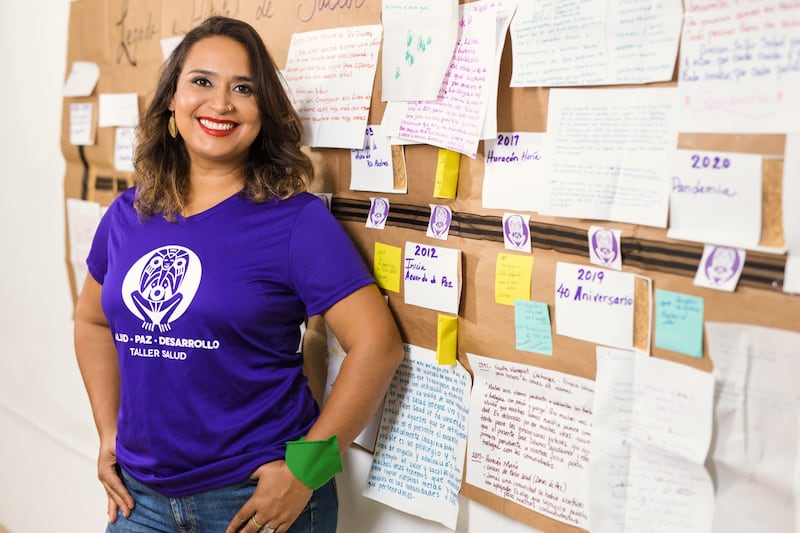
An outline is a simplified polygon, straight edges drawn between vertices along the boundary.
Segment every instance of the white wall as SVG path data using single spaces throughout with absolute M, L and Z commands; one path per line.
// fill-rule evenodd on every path
M 33 533 L 57 531 L 88 533 L 102 531 L 106 522 L 105 496 L 95 476 L 96 438 L 90 412 L 75 361 L 72 345 L 71 301 L 65 264 L 63 190 L 64 162 L 60 151 L 61 91 L 65 69 L 69 0 L 5 1 L 0 1 L 0 149 L 0 346 L 0 522 L 13 533 Z M 401 513 L 360 496 L 370 465 L 370 455 L 354 448 L 345 456 L 346 472 L 339 477 L 342 533 L 447 532 L 448 528 Z M 534 530 L 462 498 L 458 532 L 529 533 Z
M 95 436 L 88 406 L 74 359 L 71 337 L 71 304 L 64 258 L 63 186 L 64 163 L 60 150 L 61 87 L 64 78 L 69 1 L 65 0 L 42 0 L 35 2 L 0 2 L 0 103 L 0 155 L 0 351 L 0 521 L 14 533 L 33 533 L 57 530 L 81 532 L 101 531 L 106 520 L 103 493 L 95 477 Z

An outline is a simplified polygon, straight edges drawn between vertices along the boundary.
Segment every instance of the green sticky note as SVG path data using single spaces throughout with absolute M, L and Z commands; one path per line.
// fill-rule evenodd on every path
M 516 349 L 552 356 L 552 332 L 548 306 L 546 303 L 519 299 L 514 301 L 516 340 Z
M 698 358 L 703 356 L 703 331 L 704 303 L 703 298 L 690 295 L 658 289 L 655 292 L 655 309 L 656 313 L 655 326 L 655 346 Z

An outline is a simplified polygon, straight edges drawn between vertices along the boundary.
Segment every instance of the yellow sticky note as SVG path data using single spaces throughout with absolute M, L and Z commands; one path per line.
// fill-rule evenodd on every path
M 454 199 L 456 195 L 458 180 L 460 160 L 460 153 L 445 149 L 439 149 L 438 154 L 434 191 L 433 196 L 439 198 L 445 198 Z
M 374 265 L 373 269 L 375 278 L 379 287 L 395 292 L 399 292 L 400 288 L 400 284 L 401 258 L 402 252 L 401 248 L 385 244 L 379 242 L 375 242 L 374 251 Z
M 530 300 L 532 270 L 535 257 L 531 255 L 522 255 L 499 253 L 497 259 L 496 264 L 495 287 L 495 303 L 514 306 L 514 300 Z
M 457 356 L 457 317 L 442 314 L 438 314 L 437 327 L 437 339 L 436 360 L 441 365 L 455 365 Z

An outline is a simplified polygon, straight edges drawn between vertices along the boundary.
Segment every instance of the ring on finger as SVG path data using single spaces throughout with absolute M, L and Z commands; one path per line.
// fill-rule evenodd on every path
M 261 524 L 255 519 L 255 515 L 253 515 L 250 520 L 256 527 L 259 531 L 260 532 L 263 528 L 268 527 L 268 525 L 262 524 Z

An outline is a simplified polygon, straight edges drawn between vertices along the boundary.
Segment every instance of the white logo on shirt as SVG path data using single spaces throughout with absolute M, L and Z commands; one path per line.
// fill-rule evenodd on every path
M 202 271 L 200 260 L 194 252 L 182 246 L 171 245 L 159 248 L 147 253 L 134 263 L 125 276 L 122 285 L 122 297 L 125 304 L 132 313 L 143 321 L 141 326 L 148 331 L 154 331 L 156 326 L 161 333 L 171 329 L 171 323 L 178 319 L 188 308 L 196 293 L 200 283 Z

